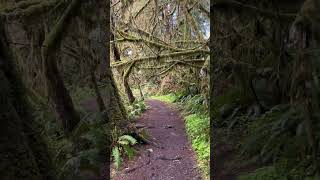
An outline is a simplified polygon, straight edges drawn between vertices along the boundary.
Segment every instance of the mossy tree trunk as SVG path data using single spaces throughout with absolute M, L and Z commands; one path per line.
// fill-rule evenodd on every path
M 94 73 L 94 72 L 93 70 L 90 74 L 91 80 L 95 94 L 96 94 L 96 99 L 99 110 L 101 114 L 104 119 L 105 122 L 108 123 L 110 121 L 109 118 L 106 107 L 104 103 L 103 99 L 98 86 L 98 81 L 97 83 L 96 77 Z
M 30 106 L 26 99 L 26 90 L 23 85 L 22 82 L 15 69 L 16 68 L 7 41 L 3 25 L 4 21 L 1 17 L 0 22 L 0 81 L 1 85 L 0 92 L 0 119 L 1 123 L 0 138 L 0 169 L 1 179 L 6 180 L 52 180 L 56 179 L 54 168 L 51 161 L 46 144 L 42 138 L 38 127 L 31 114 Z
M 66 29 L 72 13 L 76 10 L 80 3 L 78 0 L 73 0 L 69 5 L 58 21 L 53 27 L 43 43 L 42 56 L 44 63 L 45 74 L 47 82 L 48 94 L 51 99 L 52 100 L 57 117 L 61 120 L 61 123 L 65 133 L 68 134 L 73 130 L 80 120 L 80 118 L 75 109 L 71 98 L 68 91 L 65 86 L 57 66 L 56 57 L 61 40 L 62 35 L 64 29 Z
M 129 84 L 128 79 L 129 78 L 125 78 L 123 81 L 124 86 L 126 94 L 128 98 L 129 102 L 130 103 L 132 104 L 135 100 L 135 98 Z
M 128 100 L 130 104 L 134 102 L 135 101 L 135 97 L 134 97 L 133 93 L 129 84 L 129 76 L 127 76 L 123 78 L 123 84 Z M 111 41 L 114 41 L 112 44 L 112 49 L 115 63 L 121 61 L 120 52 L 115 42 L 115 35 L 114 33 L 111 33 Z M 111 22 L 113 27 L 115 27 L 114 21 L 111 15 Z M 124 71 L 122 70 L 120 71 L 119 69 L 119 73 L 120 73 L 122 77 L 124 75 Z

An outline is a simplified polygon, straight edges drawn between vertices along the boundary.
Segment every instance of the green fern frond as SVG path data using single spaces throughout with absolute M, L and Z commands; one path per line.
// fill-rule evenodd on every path
M 117 169 L 120 167 L 121 162 L 121 158 L 120 151 L 118 146 L 115 146 L 112 150 L 112 155 L 114 158 L 115 165 Z
M 131 136 L 129 135 L 124 135 L 120 137 L 119 136 L 119 141 L 127 141 L 132 145 L 136 144 L 137 142 L 137 140 Z
M 128 157 L 130 161 L 133 157 L 135 153 L 134 149 L 128 145 L 123 145 L 123 147 L 125 151 L 128 156 Z

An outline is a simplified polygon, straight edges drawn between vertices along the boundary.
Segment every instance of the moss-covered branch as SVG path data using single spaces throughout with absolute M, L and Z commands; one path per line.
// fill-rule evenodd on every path
M 155 60 L 159 60 L 167 58 L 172 58 L 182 56 L 191 55 L 204 54 L 208 54 L 211 52 L 207 50 L 191 50 L 189 51 L 177 52 L 165 54 L 160 55 L 156 56 L 152 56 L 140 58 L 132 59 L 133 60 L 124 61 L 113 63 L 112 63 L 111 67 L 117 67 L 125 65 L 132 62 L 133 61 L 140 61 Z
M 163 48 L 175 51 L 181 51 L 186 49 L 177 48 L 168 44 L 169 43 L 162 44 L 164 43 L 157 42 L 150 40 L 142 38 L 138 38 L 128 34 L 121 31 L 118 31 L 121 36 L 122 37 L 123 37 L 120 41 L 138 42 L 143 42 L 150 45 L 161 48 Z M 119 43 L 119 40 L 118 41 Z
M 147 0 L 147 3 L 146 1 L 142 8 L 140 8 L 140 10 L 134 15 L 135 19 L 147 6 L 151 1 L 152 0 Z

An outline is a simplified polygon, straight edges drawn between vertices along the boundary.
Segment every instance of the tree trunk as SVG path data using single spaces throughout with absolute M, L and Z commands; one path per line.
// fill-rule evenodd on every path
M 135 98 L 128 82 L 128 77 L 126 78 L 123 77 L 124 75 L 124 71 L 121 71 L 120 74 L 121 74 L 123 78 L 123 85 L 129 102 L 131 105 L 135 100 Z M 113 45 L 114 59 L 116 61 L 121 61 L 120 56 L 119 50 L 118 49 L 115 44 Z
M 51 99 L 53 103 L 54 108 L 57 115 L 58 119 L 60 119 L 62 126 L 66 134 L 70 133 L 80 120 L 80 118 L 74 108 L 74 106 L 71 98 L 66 88 L 62 79 L 59 71 L 56 64 L 54 55 L 50 54 L 46 61 L 45 62 L 45 74 L 47 81 L 48 94 Z
M 139 83 L 139 89 L 141 100 L 144 100 L 144 97 L 141 86 Z
M 109 118 L 106 107 L 103 101 L 103 99 L 100 92 L 96 79 L 94 72 L 92 71 L 90 74 L 93 87 L 96 95 L 96 99 L 99 109 L 99 110 L 101 114 L 104 119 L 104 120 L 107 124 L 109 122 Z
M 128 98 L 130 104 L 132 104 L 135 100 L 135 98 L 133 94 L 129 84 L 128 82 L 128 78 L 125 78 L 123 82 L 126 94 Z
M 1 123 L 0 134 L 0 169 L 1 179 L 6 180 L 39 180 L 52 180 L 56 179 L 55 172 L 45 143 L 31 114 L 30 107 L 26 99 L 26 90 L 17 74 L 15 65 L 8 45 L 7 44 L 6 35 L 3 28 L 3 19 L 0 19 L 0 76 L 1 89 L 0 90 L 0 119 Z
M 128 79 L 129 78 L 123 78 L 123 84 L 129 103 L 132 104 L 135 100 L 135 98 L 129 84 Z M 111 34 L 111 41 L 113 41 L 112 46 L 113 53 L 114 57 L 114 61 L 119 62 L 117 61 L 121 61 L 120 54 L 118 47 L 116 45 L 115 40 L 115 36 L 112 32 Z M 115 26 L 114 23 L 112 15 L 111 17 L 111 22 L 113 27 Z M 120 70 L 118 70 L 121 75 L 124 76 L 124 72 L 123 69 L 120 73 Z
M 72 12 L 78 7 L 79 1 L 73 0 L 63 14 L 57 23 L 53 27 L 43 43 L 42 53 L 42 57 L 44 62 L 44 66 L 45 74 L 47 82 L 48 94 L 53 102 L 54 108 L 56 112 L 57 116 L 60 120 L 65 133 L 68 134 L 71 132 L 80 120 L 79 116 L 75 110 L 72 100 L 65 86 L 62 78 L 58 69 L 56 61 L 56 57 L 61 39 L 61 35 L 63 34 L 63 30 L 67 28 L 68 24 L 67 22 L 70 18 Z

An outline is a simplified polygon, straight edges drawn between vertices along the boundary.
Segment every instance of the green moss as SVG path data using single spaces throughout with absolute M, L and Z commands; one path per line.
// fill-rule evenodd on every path
M 91 88 L 87 87 L 76 87 L 72 92 L 72 94 L 71 95 L 73 100 L 75 104 L 79 104 L 83 101 L 90 99 L 93 97 L 95 97 L 95 93 L 94 92 Z
M 168 103 L 172 103 L 176 101 L 178 98 L 179 97 L 174 94 L 172 92 L 171 94 L 156 96 L 158 95 L 154 96 L 150 96 L 149 99 L 151 99 L 163 101 Z

